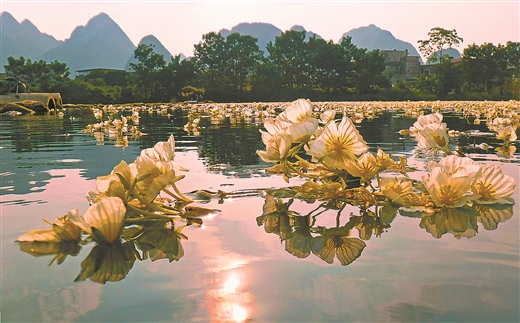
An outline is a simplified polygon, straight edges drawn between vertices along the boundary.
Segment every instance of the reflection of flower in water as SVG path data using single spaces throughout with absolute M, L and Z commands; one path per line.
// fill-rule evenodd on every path
M 285 240 L 285 250 L 298 258 L 305 258 L 309 256 L 311 252 L 311 244 L 313 238 L 311 234 L 310 229 L 309 217 L 298 216 L 293 218 L 295 224 L 293 233 L 291 238 Z
M 477 221 L 481 223 L 486 230 L 493 230 L 497 229 L 499 223 L 504 222 L 510 219 L 513 215 L 513 205 L 476 205 L 475 208 L 479 213 Z
M 118 241 L 108 244 L 96 244 L 88 256 L 82 261 L 80 274 L 76 277 L 75 281 L 83 281 L 88 278 L 94 282 L 104 284 L 108 281 L 112 282 L 116 282 L 124 279 L 133 266 L 136 259 L 137 252 L 133 242 L 129 242 L 121 243 Z
M 143 258 L 145 259 L 149 258 L 153 261 L 161 259 L 168 259 L 170 262 L 177 261 L 184 256 L 184 251 L 180 239 L 188 239 L 181 231 L 186 227 L 184 227 L 173 228 L 164 227 L 160 228 L 141 228 L 142 232 L 139 233 L 139 237 L 135 240 L 137 245 L 143 252 Z
M 446 233 L 451 233 L 458 239 L 463 237 L 470 238 L 476 235 L 478 230 L 477 223 L 477 214 L 475 210 L 468 208 L 442 208 L 440 211 L 422 218 L 420 223 L 420 227 L 431 233 L 434 238 L 439 238 Z
M 57 264 L 62 264 L 68 255 L 75 256 L 78 254 L 82 247 L 75 242 L 54 242 L 32 241 L 20 241 L 20 250 L 35 256 L 55 255 L 49 263 L 50 266 L 56 259 Z
M 266 232 L 269 233 L 274 233 L 278 235 L 283 240 L 290 239 L 293 235 L 292 229 L 289 222 L 289 209 L 288 209 L 292 202 L 292 200 L 287 203 L 283 203 L 282 199 L 276 199 L 271 196 L 267 196 L 264 203 L 263 210 L 263 214 L 256 218 L 258 226 L 263 225 Z
M 311 245 L 313 253 L 326 262 L 332 264 L 335 258 L 337 258 L 343 266 L 347 265 L 351 263 L 360 256 L 366 245 L 360 238 L 350 237 L 350 227 L 346 226 L 339 228 L 325 229 L 323 235 L 313 238 Z
M 382 222 L 380 217 L 370 210 L 366 210 L 362 211 L 360 216 L 352 216 L 350 221 L 357 221 L 355 228 L 359 230 L 359 237 L 363 240 L 367 241 L 371 238 L 373 233 L 378 237 L 384 232 L 384 230 L 391 226 L 387 223 Z M 387 208 L 387 209 L 390 213 L 392 211 Z M 393 212 L 396 213 L 396 210 Z M 393 220 L 393 216 L 391 219 Z

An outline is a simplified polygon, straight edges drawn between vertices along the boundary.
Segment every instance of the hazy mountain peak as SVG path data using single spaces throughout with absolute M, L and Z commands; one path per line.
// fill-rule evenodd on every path
M 299 25 L 295 25 L 291 27 L 290 30 L 301 31 L 306 31 L 306 30 L 303 26 Z
M 312 37 L 315 35 L 317 39 L 321 39 L 323 38 L 319 35 L 311 31 L 307 31 L 303 26 L 299 25 L 295 25 L 290 28 L 291 32 L 292 30 L 300 32 L 304 31 L 306 34 L 305 41 L 307 41 Z
M 0 14 L 0 18 L 9 19 L 17 20 L 10 14 L 10 13 L 6 11 L 2 11 Z
M 87 25 L 94 24 L 115 24 L 115 22 L 111 19 L 109 15 L 103 12 L 100 13 L 92 17 L 87 23 Z
M 445 48 L 443 49 L 442 50 L 442 55 L 448 55 L 453 59 L 462 57 L 459 51 L 455 48 Z M 439 63 L 439 59 L 438 55 L 441 51 L 435 51 L 427 60 L 426 64 L 435 64 Z
M 39 29 L 29 20 L 27 19 L 25 19 L 20 23 L 22 27 L 26 30 L 30 32 L 37 33 L 41 33 Z
M 379 49 L 382 50 L 408 50 L 409 56 L 420 56 L 415 47 L 410 43 L 395 38 L 391 32 L 380 28 L 373 24 L 353 29 L 343 34 L 339 41 L 340 42 L 345 37 L 350 36 L 352 39 L 352 43 L 356 45 L 359 48 L 365 48 L 369 50 Z
M 282 34 L 282 30 L 273 25 L 269 23 L 255 22 L 251 23 L 243 22 L 231 28 L 231 30 L 223 29 L 219 31 L 222 35 L 222 36 L 227 37 L 231 33 L 236 32 L 243 35 L 249 35 L 253 37 L 258 39 L 258 47 L 266 53 L 266 46 L 271 40 L 273 43 L 276 37 Z
M 153 52 L 162 55 L 166 63 L 170 62 L 173 55 L 169 52 L 157 38 L 153 35 L 147 35 L 141 39 L 138 45 L 143 45 L 141 44 L 150 45 L 153 47 Z M 136 63 L 138 62 L 134 55 L 133 51 L 132 53 L 128 59 L 124 69 L 129 70 L 130 68 L 130 63 Z
M 123 69 L 128 58 L 135 48 L 135 46 L 121 28 L 105 13 L 100 13 L 89 20 L 85 26 L 79 26 L 74 29 L 69 39 L 65 40 L 62 46 L 53 49 L 44 54 L 42 58 L 47 61 L 51 61 L 56 60 L 67 63 L 72 73 L 77 70 L 95 68 L 108 68 Z

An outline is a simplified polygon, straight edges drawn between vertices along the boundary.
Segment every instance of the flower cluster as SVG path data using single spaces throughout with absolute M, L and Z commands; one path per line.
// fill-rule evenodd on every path
M 256 152 L 264 161 L 276 163 L 268 171 L 282 174 L 287 181 L 292 177 L 307 178 L 307 182 L 299 187 L 297 196 L 324 200 L 334 198 L 340 201 L 348 201 L 352 204 L 369 206 L 390 202 L 404 208 L 418 209 L 431 213 L 444 208 L 458 208 L 476 203 L 481 204 L 511 204 L 515 202 L 509 197 L 514 193 L 516 182 L 512 177 L 503 173 L 499 165 L 494 163 L 485 165 L 478 163 L 467 157 L 461 157 L 451 151 L 448 146 L 449 141 L 448 130 L 441 113 L 437 112 L 427 115 L 419 115 L 417 120 L 410 129 L 410 134 L 416 137 L 419 149 L 427 149 L 431 152 L 442 151 L 446 156 L 437 162 L 429 162 L 426 166 L 427 174 L 422 177 L 422 182 L 412 180 L 406 175 L 409 170 L 405 156 L 396 161 L 380 149 L 375 156 L 368 151 L 368 146 L 349 118 L 344 115 L 339 122 L 335 120 L 335 110 L 329 110 L 322 112 L 319 120 L 313 117 L 313 108 L 310 101 L 301 99 L 291 103 L 285 110 L 275 118 L 267 119 L 264 124 L 267 131 L 261 131 L 266 150 Z M 301 150 L 305 151 L 311 160 L 301 158 Z M 353 178 L 358 178 L 358 185 L 353 185 Z
M 104 142 L 106 134 L 110 140 L 115 140 L 115 145 L 124 147 L 128 146 L 128 136 L 133 140 L 142 135 L 137 126 L 140 118 L 138 109 L 132 108 L 132 114 L 130 117 L 134 125 L 128 125 L 128 118 L 124 116 L 113 119 L 109 117 L 107 121 L 102 121 L 104 110 L 111 111 L 115 109 L 111 106 L 108 107 L 110 108 L 102 109 L 92 108 L 94 116 L 99 122 L 94 124 L 90 124 L 85 127 L 84 132 L 93 135 L 100 144 Z
M 334 177 L 347 171 L 357 169 L 356 157 L 368 151 L 367 145 L 350 119 L 344 116 L 339 124 L 334 121 L 336 110 L 327 110 L 320 115 L 320 120 L 313 117 L 313 106 L 309 100 L 298 100 L 291 103 L 284 111 L 274 118 L 267 118 L 263 123 L 267 131 L 261 131 L 263 143 L 267 146 L 265 151 L 256 151 L 263 161 L 277 163 L 275 167 L 267 170 L 273 173 L 281 173 L 287 181 L 294 173 L 311 178 L 319 177 L 324 181 L 327 173 Z M 300 157 L 299 153 L 302 146 L 313 161 L 321 163 L 322 168 L 317 167 Z
M 191 219 L 195 206 L 186 206 L 193 201 L 182 194 L 176 186 L 176 182 L 182 179 L 185 175 L 178 175 L 183 168 L 179 166 L 175 160 L 175 142 L 172 134 L 167 142 L 159 142 L 152 148 L 144 149 L 136 160 L 129 165 L 124 161 L 117 165 L 109 175 L 98 177 L 96 181 L 97 192 L 89 191 L 90 206 L 83 216 L 76 207 L 63 216 L 57 218 L 54 223 L 47 221 L 53 228 L 32 231 L 19 237 L 18 241 L 61 242 L 68 241 L 78 241 L 82 238 L 81 233 L 86 233 L 89 238 L 101 243 L 111 243 L 120 239 L 121 233 L 125 225 L 154 222 L 163 225 L 181 219 Z M 200 208 L 198 215 L 215 211 Z M 196 223 L 201 221 L 190 221 Z M 166 197 L 161 196 L 162 192 Z

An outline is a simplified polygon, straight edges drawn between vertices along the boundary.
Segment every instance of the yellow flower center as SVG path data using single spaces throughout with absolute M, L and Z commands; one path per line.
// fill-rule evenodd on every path
M 477 182 L 475 186 L 476 186 L 476 189 L 477 193 L 481 195 L 480 199 L 485 201 L 494 199 L 495 191 L 493 188 L 491 183 L 487 185 L 481 182 Z
M 438 146 L 443 147 L 447 146 L 447 142 L 445 137 L 443 136 L 433 136 L 432 140 L 438 145 Z
M 452 186 L 446 185 L 441 187 L 440 188 L 438 192 L 439 192 L 437 196 L 439 202 L 445 205 L 454 205 L 458 203 L 459 201 L 458 195 L 456 190 L 454 190 Z

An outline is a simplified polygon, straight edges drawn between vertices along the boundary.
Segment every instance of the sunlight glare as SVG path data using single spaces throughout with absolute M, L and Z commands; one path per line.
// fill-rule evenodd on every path
M 241 307 L 237 304 L 233 304 L 233 310 L 232 317 L 235 322 L 243 322 L 247 320 L 247 313 L 245 309 Z
M 229 277 L 225 283 L 224 286 L 223 291 L 230 294 L 236 292 L 236 288 L 238 287 L 239 283 L 239 282 L 235 275 Z

